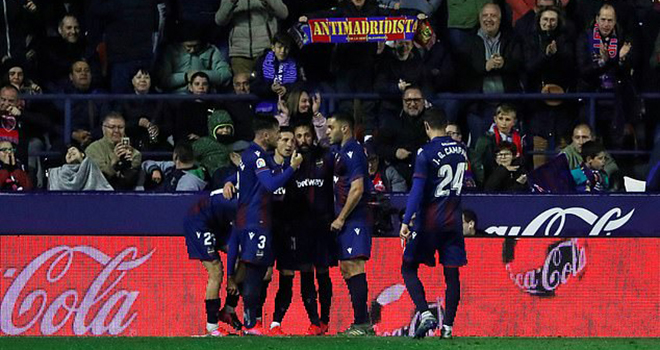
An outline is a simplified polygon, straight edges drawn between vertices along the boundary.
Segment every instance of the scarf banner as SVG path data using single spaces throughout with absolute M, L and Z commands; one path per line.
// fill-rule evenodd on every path
M 395 41 L 400 40 L 413 40 L 417 31 L 418 25 L 418 21 L 416 17 L 408 16 L 401 16 L 397 17 L 379 17 L 345 18 L 324 18 L 310 19 L 307 24 L 301 24 L 293 28 L 295 38 L 299 45 L 304 45 L 314 43 L 340 43 L 363 42 Z

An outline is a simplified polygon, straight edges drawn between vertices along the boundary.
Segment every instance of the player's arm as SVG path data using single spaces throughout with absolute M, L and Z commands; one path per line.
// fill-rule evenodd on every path
M 425 187 L 427 170 L 425 158 L 423 152 L 419 152 L 416 159 L 415 170 L 413 177 L 413 184 L 407 200 L 406 211 L 403 219 L 400 233 L 400 237 L 405 240 L 407 240 L 409 232 L 409 226 L 413 216 L 419 209 L 423 196 L 423 192 Z
M 335 220 L 332 224 L 332 228 L 336 230 L 340 230 L 345 222 L 347 217 L 350 215 L 359 202 L 364 192 L 364 179 L 361 177 L 355 179 L 351 182 L 350 189 L 347 198 L 346 202 L 343 207 L 341 211 Z
M 258 179 L 261 185 L 265 187 L 269 192 L 273 192 L 279 188 L 285 185 L 290 178 L 293 174 L 295 170 L 299 168 L 302 161 L 302 155 L 294 151 L 291 159 L 290 166 L 285 169 L 282 173 L 278 174 L 274 174 L 270 168 L 266 167 L 258 167 L 256 173 Z

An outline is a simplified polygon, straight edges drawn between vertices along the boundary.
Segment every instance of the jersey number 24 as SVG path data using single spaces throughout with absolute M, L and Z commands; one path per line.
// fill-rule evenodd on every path
M 442 197 L 450 195 L 451 191 L 455 191 L 456 195 L 460 195 L 463 183 L 465 170 L 467 170 L 467 163 L 463 162 L 457 163 L 456 173 L 454 174 L 451 164 L 445 164 L 440 167 L 438 171 L 438 178 L 443 179 L 440 183 L 436 188 L 435 193 L 435 197 Z

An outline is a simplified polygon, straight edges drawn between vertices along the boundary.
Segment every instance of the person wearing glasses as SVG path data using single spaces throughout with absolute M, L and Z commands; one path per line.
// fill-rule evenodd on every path
M 375 139 L 376 152 L 380 158 L 395 168 L 399 174 L 403 176 L 406 181 L 407 188 L 410 188 L 413 172 L 413 166 L 415 159 L 415 153 L 425 142 L 427 138 L 424 129 L 422 117 L 426 109 L 426 103 L 421 90 L 418 86 L 409 86 L 404 89 L 402 99 L 403 107 L 399 114 L 382 120 L 378 135 Z
M 520 165 L 520 160 L 516 153 L 515 147 L 511 142 L 502 141 L 498 146 L 495 160 L 497 165 L 486 181 L 483 189 L 488 192 L 521 192 L 528 191 L 527 181 L 527 177 L 523 169 Z
M 16 151 L 15 145 L 12 142 L 0 139 L 0 192 L 10 192 L 31 190 L 32 185 L 27 173 L 21 163 L 17 160 L 15 155 Z
M 125 131 L 126 125 L 124 117 L 119 112 L 109 112 L 102 122 L 103 137 L 89 145 L 85 151 L 90 159 L 99 167 L 112 187 L 116 190 L 131 190 L 136 186 L 140 169 L 142 157 L 141 153 L 130 145 L 129 139 L 125 137 Z

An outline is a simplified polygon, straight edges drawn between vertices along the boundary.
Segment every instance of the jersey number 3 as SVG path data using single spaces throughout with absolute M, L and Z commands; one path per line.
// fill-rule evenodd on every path
M 451 191 L 455 191 L 456 195 L 460 195 L 463 183 L 464 178 L 464 174 L 467 167 L 467 163 L 463 162 L 457 163 L 456 174 L 454 174 L 451 164 L 445 164 L 440 167 L 438 171 L 438 178 L 441 178 L 442 180 L 436 188 L 435 193 L 435 197 L 442 197 L 450 195 Z

